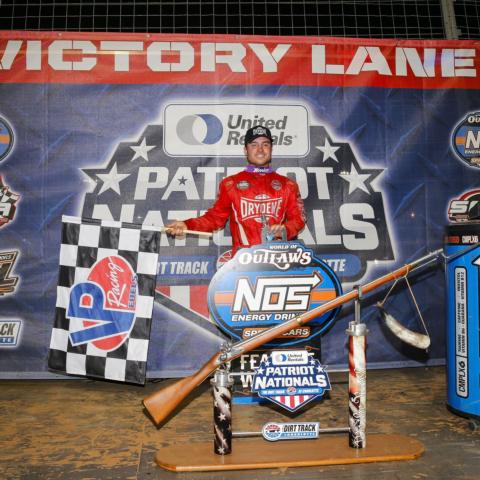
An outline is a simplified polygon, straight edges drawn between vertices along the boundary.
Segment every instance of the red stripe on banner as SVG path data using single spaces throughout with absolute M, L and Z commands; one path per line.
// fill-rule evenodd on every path
M 249 85 L 253 84 L 356 87 L 368 86 L 392 88 L 447 89 L 453 88 L 480 89 L 479 42 L 463 40 L 393 40 L 322 37 L 288 37 L 235 35 L 131 34 L 77 32 L 42 32 L 0 31 L 0 83 L 151 84 L 176 84 Z
M 170 296 L 170 286 L 157 286 L 155 291 L 166 296 Z
M 190 289 L 191 290 L 190 297 L 190 303 L 191 309 L 203 316 L 209 319 L 209 312 L 208 308 L 207 299 L 208 285 L 198 285 L 196 286 L 191 286 Z

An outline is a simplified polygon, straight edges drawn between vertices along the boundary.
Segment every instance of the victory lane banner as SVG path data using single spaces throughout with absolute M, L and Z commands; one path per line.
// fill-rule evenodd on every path
M 63 216 L 56 305 L 54 325 L 52 331 L 48 364 L 49 368 L 57 372 L 141 384 L 145 383 L 147 355 L 149 343 L 160 238 L 160 229 L 124 223 Z
M 478 178 L 480 142 L 480 47 L 476 41 L 357 39 L 353 38 L 119 33 L 1 31 L 0 36 L 0 258 L 0 320 L 9 334 L 0 345 L 0 375 L 4 378 L 53 378 L 45 359 L 51 340 L 53 311 L 63 307 L 65 322 L 84 330 L 83 320 L 67 319 L 69 296 L 57 307 L 58 239 L 63 214 L 126 224 L 165 226 L 174 220 L 197 217 L 213 205 L 220 180 L 245 168 L 243 145 L 245 131 L 256 123 L 272 129 L 274 170 L 298 182 L 307 222 L 297 239 L 333 270 L 343 287 L 365 283 L 377 275 L 440 247 L 446 223 L 477 218 Z M 169 378 L 188 375 L 217 350 L 226 335 L 240 340 L 295 314 L 294 308 L 307 306 L 307 294 L 292 289 L 311 289 L 310 304 L 327 293 L 313 271 L 305 273 L 307 284 L 290 284 L 288 291 L 295 301 L 287 312 L 278 312 L 285 291 L 248 272 L 240 282 L 242 303 L 221 329 L 209 315 L 208 284 L 232 256 L 228 225 L 210 238 L 191 236 L 173 238 L 161 233 L 153 318 L 162 320 L 152 324 L 147 369 L 150 378 Z M 413 286 L 432 333 L 432 348 L 422 358 L 395 344 L 384 330 L 373 305 L 363 307 L 369 330 L 369 363 L 378 367 L 444 363 L 445 353 L 445 288 L 441 272 Z M 346 367 L 345 329 L 352 310 L 345 309 L 336 321 L 306 325 L 276 344 L 281 348 L 321 342 L 321 362 L 333 369 Z M 100 350 L 97 338 L 81 344 L 66 328 L 55 352 L 57 371 L 66 371 L 67 351 L 96 350 L 99 356 L 73 357 L 84 361 L 74 372 L 91 372 L 91 359 L 104 361 L 108 372 L 115 356 L 137 339 L 138 317 L 126 338 L 117 350 Z M 399 306 L 399 321 L 408 326 L 416 320 L 406 303 L 404 290 L 395 291 L 388 300 Z M 257 367 L 264 354 L 258 351 L 239 358 L 243 373 Z M 224 299 L 235 291 L 221 286 L 215 309 L 226 314 Z M 91 269 L 109 268 L 107 263 L 95 267 L 94 259 L 79 282 L 86 282 Z M 263 303 L 260 292 L 277 290 Z M 278 267 L 271 265 L 262 270 L 269 276 Z M 127 281 L 125 291 L 133 292 L 133 282 Z M 76 260 L 65 267 L 77 269 Z M 74 288 L 74 279 L 63 288 Z

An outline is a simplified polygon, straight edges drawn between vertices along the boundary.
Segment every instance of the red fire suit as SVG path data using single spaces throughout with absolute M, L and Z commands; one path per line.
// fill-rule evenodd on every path
M 294 238 L 303 229 L 305 222 L 303 207 L 303 202 L 300 197 L 298 186 L 295 182 L 286 177 L 273 172 L 269 173 L 260 173 L 244 171 L 225 178 L 221 181 L 217 198 L 213 206 L 202 216 L 185 220 L 188 229 L 202 231 L 213 231 L 223 228 L 229 219 L 233 245 L 233 255 L 240 248 L 262 243 L 262 215 L 266 218 L 268 225 L 283 224 L 286 230 L 287 240 Z

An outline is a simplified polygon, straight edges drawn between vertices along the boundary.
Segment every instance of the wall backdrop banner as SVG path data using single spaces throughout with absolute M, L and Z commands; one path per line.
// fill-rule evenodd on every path
M 253 123 L 270 127 L 274 136 L 274 169 L 298 181 L 308 221 L 299 238 L 334 270 L 346 291 L 442 246 L 445 225 L 474 218 L 480 196 L 480 60 L 478 44 L 472 41 L 399 41 L 338 38 L 6 32 L 0 33 L 0 377 L 7 378 L 54 378 L 46 365 L 56 303 L 62 215 L 157 226 L 200 214 L 212 205 L 220 179 L 244 168 L 243 135 Z M 206 293 L 210 279 L 229 256 L 231 245 L 228 227 L 209 238 L 190 236 L 181 240 L 162 235 L 146 375 L 165 378 L 191 374 L 217 350 L 226 337 L 209 318 Z M 378 291 L 363 303 L 363 317 L 369 328 L 367 359 L 370 367 L 437 364 L 445 361 L 445 281 L 442 269 L 430 269 L 410 280 L 433 342 L 428 352 L 419 352 L 395 339 L 383 326 L 374 303 L 383 296 Z M 348 304 L 321 339 L 321 362 L 330 369 L 347 365 L 346 329 L 354 308 Z M 408 328 L 423 330 L 407 286 L 401 281 L 386 303 L 390 311 Z M 245 367 L 258 361 L 251 356 L 239 361 Z

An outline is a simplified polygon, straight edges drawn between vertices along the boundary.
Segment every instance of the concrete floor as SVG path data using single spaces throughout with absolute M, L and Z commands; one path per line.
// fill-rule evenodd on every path
M 0 479 L 97 479 L 192 479 L 205 480 L 238 479 L 338 480 L 345 479 L 480 479 L 480 430 L 473 430 L 471 422 L 447 411 L 445 404 L 445 372 L 443 367 L 368 371 L 367 434 L 377 433 L 410 435 L 424 444 L 426 452 L 417 460 L 365 464 L 220 472 L 174 473 L 158 468 L 153 459 L 158 450 L 173 443 L 189 446 L 193 442 L 210 441 L 212 428 L 211 413 L 212 409 L 210 393 L 206 385 L 199 388 L 161 428 L 156 428 L 143 411 L 141 401 L 145 395 L 161 387 L 164 382 L 149 382 L 145 388 L 90 380 L 0 381 L 0 413 L 2 421 L 0 432 Z M 330 376 L 334 384 L 329 397 L 306 408 L 294 421 L 320 421 L 322 427 L 347 426 L 347 393 L 346 374 L 337 373 Z M 259 430 L 266 421 L 289 422 L 293 418 L 275 407 L 234 405 L 234 431 Z

